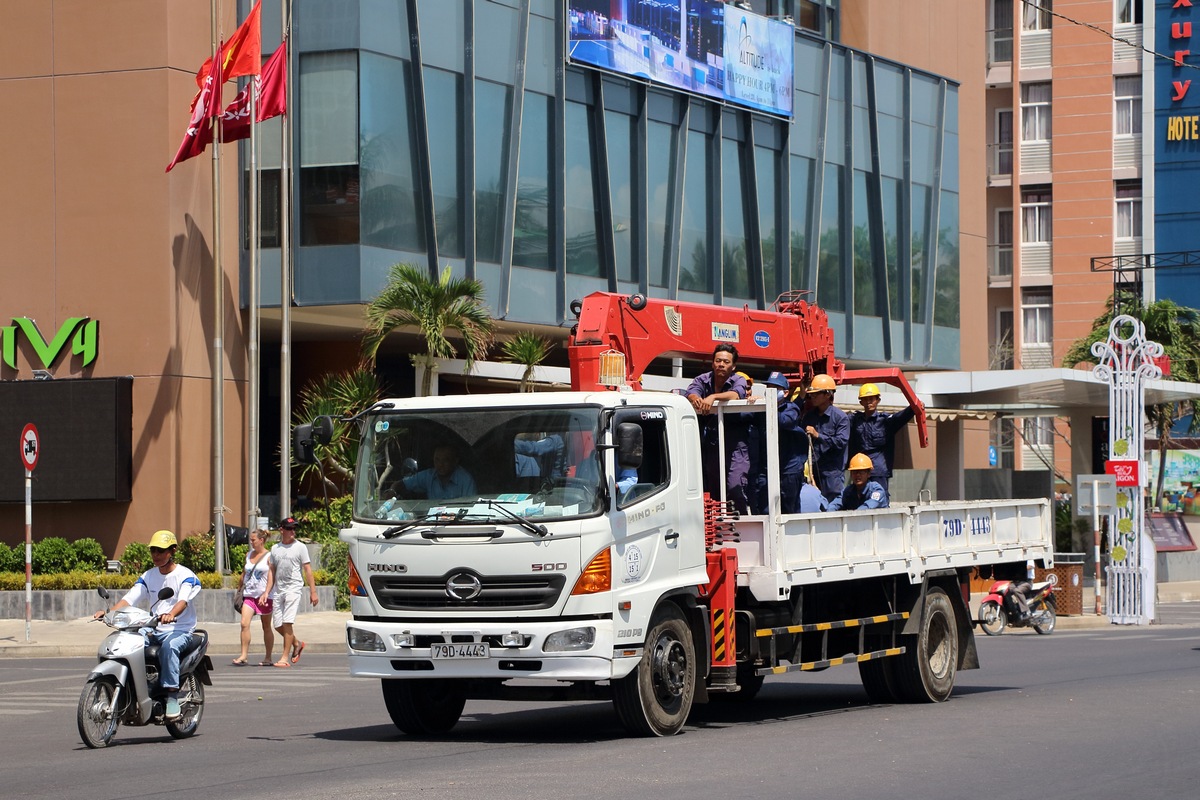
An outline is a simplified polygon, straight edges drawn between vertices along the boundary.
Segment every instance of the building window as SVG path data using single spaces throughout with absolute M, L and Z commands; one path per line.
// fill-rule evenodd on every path
M 1142 101 L 1141 76 L 1136 75 L 1119 76 L 1114 79 L 1114 104 L 1115 110 L 1114 131 L 1116 135 L 1121 136 L 1141 135 L 1142 129 Z
M 1026 141 L 1049 141 L 1051 137 L 1051 83 L 1023 83 L 1021 88 L 1022 106 L 1022 139 Z
M 1052 309 L 1051 305 L 1052 297 L 1049 290 L 1024 290 L 1022 300 L 1023 326 L 1023 344 L 1027 346 L 1032 345 L 1048 345 L 1052 343 Z
M 1047 189 L 1040 189 L 1022 192 L 1022 243 L 1048 243 L 1052 242 L 1051 192 Z
M 1022 29 L 1028 31 L 1041 30 L 1048 31 L 1051 27 L 1051 0 L 1024 0 L 1022 15 Z
M 300 169 L 299 186 L 300 208 L 300 241 L 302 245 L 356 244 L 360 241 L 359 204 L 360 198 L 358 136 L 358 65 L 356 52 L 345 51 L 304 54 L 300 61 Z
M 993 63 L 1012 62 L 1013 22 L 1013 0 L 992 0 L 991 29 L 991 47 L 990 58 Z
M 1142 0 L 1115 0 L 1115 13 L 1114 20 L 1119 24 L 1143 24 L 1143 5 Z
M 1115 185 L 1116 210 L 1115 217 L 1116 228 L 1115 233 L 1117 239 L 1137 239 L 1142 237 L 1142 194 L 1140 181 L 1120 182 Z
M 838 31 L 839 0 L 796 0 L 795 4 L 794 19 L 795 26 L 800 29 L 810 31 L 836 42 Z
M 1015 365 L 1014 356 L 1014 330 L 1013 325 L 1014 317 L 1012 308 L 1003 308 L 997 310 L 995 326 L 995 337 L 989 353 L 989 369 L 997 370 L 1006 369 L 1013 369 Z
M 1013 273 L 1013 210 L 1009 208 L 995 210 L 995 245 L 992 276 L 999 278 L 1011 278 Z
M 1054 444 L 1054 417 L 1032 417 L 1023 419 L 1023 435 L 1026 445 L 1032 447 L 1048 447 Z

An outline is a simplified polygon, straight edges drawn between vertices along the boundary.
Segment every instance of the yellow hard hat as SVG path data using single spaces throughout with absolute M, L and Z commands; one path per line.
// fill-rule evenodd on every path
M 858 396 L 860 400 L 869 397 L 879 397 L 881 393 L 876 385 L 872 383 L 865 383 L 860 388 Z
M 752 387 L 754 383 L 754 380 L 751 376 L 744 372 L 739 371 L 734 374 L 741 376 L 746 382 L 748 387 Z
M 807 390 L 809 394 L 824 391 L 828 391 L 832 392 L 836 390 L 836 383 L 832 377 L 827 374 L 818 374 L 813 379 Z
M 168 530 L 159 530 L 154 533 L 150 539 L 149 546 L 164 549 L 168 549 L 172 547 L 176 547 L 178 543 L 174 533 Z
M 873 469 L 873 463 L 869 456 L 863 453 L 859 453 L 850 458 L 849 467 L 850 471 L 863 470 L 869 470 Z

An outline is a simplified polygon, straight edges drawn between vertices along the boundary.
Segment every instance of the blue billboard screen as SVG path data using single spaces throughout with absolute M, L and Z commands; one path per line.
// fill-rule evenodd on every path
M 793 106 L 794 26 L 727 6 L 718 0 L 569 0 L 569 57 L 574 61 L 790 118 Z

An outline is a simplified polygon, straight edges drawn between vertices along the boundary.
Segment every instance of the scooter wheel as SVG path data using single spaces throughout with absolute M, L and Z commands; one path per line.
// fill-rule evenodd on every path
M 1005 629 L 1007 620 L 1004 612 L 999 603 L 992 601 L 987 601 L 981 604 L 978 614 L 979 625 L 988 636 L 999 636 Z
M 169 721 L 164 724 L 168 732 L 174 739 L 183 739 L 192 736 L 197 730 L 204 709 L 204 686 L 194 673 L 184 677 L 180 690 L 182 714 L 177 720 Z
M 112 679 L 98 678 L 87 683 L 82 691 L 77 710 L 77 727 L 82 740 L 87 747 L 95 749 L 106 747 L 115 734 L 119 723 L 114 707 L 114 700 L 117 690 L 116 683 Z

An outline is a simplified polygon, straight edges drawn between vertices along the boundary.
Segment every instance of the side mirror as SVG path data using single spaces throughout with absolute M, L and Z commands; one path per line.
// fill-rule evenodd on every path
M 159 591 L 157 597 L 159 601 L 168 599 L 174 595 L 174 591 L 172 588 L 164 586 Z
M 316 462 L 313 446 L 313 425 L 309 424 L 296 425 L 293 431 L 293 453 L 296 460 L 302 464 L 312 464 Z
M 99 595 L 107 601 L 110 597 L 110 592 L 104 587 L 102 586 L 97 589 Z
M 410 477 L 414 475 L 418 472 L 419 468 L 418 462 L 412 457 L 403 459 L 401 471 L 402 477 Z
M 616 436 L 616 447 L 617 463 L 619 467 L 636 470 L 641 466 L 643 455 L 643 431 L 641 426 L 635 423 L 621 423 L 617 425 Z
M 323 415 L 316 418 L 313 422 L 311 427 L 312 438 L 315 443 L 324 446 L 329 445 L 333 438 L 334 426 L 332 418 L 327 415 Z

